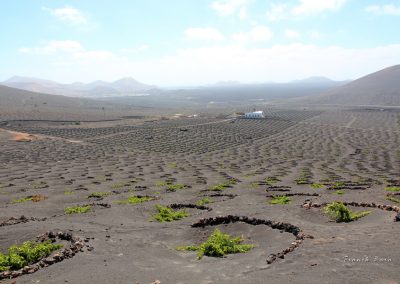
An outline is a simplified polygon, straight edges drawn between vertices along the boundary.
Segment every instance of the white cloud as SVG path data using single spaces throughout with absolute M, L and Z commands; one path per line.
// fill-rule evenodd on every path
M 366 12 L 378 15 L 387 15 L 400 16 L 400 6 L 396 6 L 392 4 L 387 4 L 385 5 L 375 5 L 367 6 L 365 9 Z
M 273 36 L 273 34 L 269 28 L 264 26 L 254 26 L 250 31 L 237 33 L 232 35 L 232 39 L 237 42 L 241 43 L 252 42 L 256 43 L 259 42 L 265 42 L 270 40 Z
M 84 25 L 88 23 L 87 19 L 83 13 L 79 10 L 75 8 L 67 6 L 63 8 L 53 9 L 45 7 L 42 7 L 42 10 L 49 12 L 51 15 L 63 21 L 72 25 Z
M 309 34 L 309 36 L 313 39 L 317 39 L 322 37 L 320 36 L 322 36 L 320 32 L 316 31 L 311 31 Z
M 297 4 L 293 5 L 283 4 L 271 4 L 270 9 L 266 12 L 267 17 L 270 21 L 274 21 L 279 20 L 303 16 L 307 16 L 319 14 L 326 12 L 331 12 L 336 11 L 342 8 L 349 0 L 299 0 Z
M 58 62 L 67 62 L 71 60 L 74 61 L 74 60 L 81 63 L 94 63 L 99 61 L 112 60 L 117 59 L 117 56 L 111 52 L 102 50 L 86 50 L 79 42 L 70 40 L 65 40 L 61 41 L 53 40 L 44 43 L 38 47 L 28 48 L 27 47 L 19 48 L 18 51 L 22 53 L 37 55 L 41 55 L 54 56 Z
M 249 0 L 217 0 L 212 3 L 211 6 L 220 16 L 228 16 L 232 15 L 236 13 L 239 13 L 239 17 L 243 18 L 243 14 L 244 12 L 243 8 L 245 8 L 249 2 Z
M 292 9 L 291 13 L 294 15 L 307 15 L 316 14 L 328 11 L 337 11 L 349 0 L 300 0 L 300 3 Z
M 288 29 L 287 28 L 284 32 L 286 37 L 290 39 L 296 39 L 301 37 L 300 33 L 294 30 Z
M 194 40 L 213 41 L 220 41 L 224 40 L 224 37 L 217 29 L 213 28 L 189 28 L 184 31 L 185 38 L 189 40 Z
M 136 53 L 144 51 L 149 49 L 150 46 L 146 44 L 143 44 L 138 47 L 134 48 L 121 48 L 120 50 L 121 52 L 130 53 Z
M 29 66 L 31 55 L 32 63 L 32 74 L 26 74 L 63 81 L 91 81 L 99 79 L 112 80 L 131 75 L 141 81 L 162 86 L 181 85 L 197 85 L 220 81 L 235 80 L 243 82 L 260 82 L 273 81 L 280 82 L 320 75 L 339 80 L 359 77 L 400 62 L 400 44 L 383 46 L 371 48 L 357 48 L 351 49 L 337 46 L 321 47 L 315 45 L 299 44 L 277 45 L 266 48 L 254 48 L 244 45 L 237 44 L 207 47 L 179 49 L 169 55 L 149 58 L 123 57 L 106 50 L 89 50 L 77 42 L 63 41 L 52 41 L 35 48 L 25 48 L 21 50 L 25 65 Z M 37 65 L 38 58 L 42 64 Z
M 19 49 L 19 51 L 23 53 L 44 54 L 53 54 L 61 52 L 66 53 L 73 53 L 82 52 L 83 48 L 80 43 L 75 41 L 69 40 L 65 40 L 61 41 L 53 40 L 54 41 L 49 41 L 45 43 L 38 47 L 30 48 L 24 47 Z
M 289 6 L 286 4 L 272 4 L 270 9 L 267 12 L 267 17 L 270 21 L 274 21 L 282 19 L 284 19 L 288 16 L 288 12 Z

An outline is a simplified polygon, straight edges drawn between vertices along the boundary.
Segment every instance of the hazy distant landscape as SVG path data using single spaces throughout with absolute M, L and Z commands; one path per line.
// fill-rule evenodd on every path
M 397 5 L 364 4 L 356 1 L 288 1 L 268 5 L 260 1 L 230 0 L 171 2 L 151 1 L 140 3 L 121 1 L 100 4 L 93 1 L 76 2 L 74 7 L 46 1 L 23 3 L 19 1 L 2 3 L 5 13 L 0 19 L 4 26 L 13 25 L 21 34 L 5 31 L 0 75 L 0 283 L 128 283 L 151 284 L 184 283 L 399 283 L 400 251 L 397 247 L 400 219 L 400 62 L 399 35 L 393 31 L 400 9 Z M 354 18 L 360 25 L 344 25 Z M 28 25 L 34 32 L 23 32 Z M 184 24 L 183 35 L 176 36 Z M 387 31 L 384 36 L 374 28 Z M 320 30 L 310 30 L 310 23 Z M 364 32 L 369 38 L 359 38 Z

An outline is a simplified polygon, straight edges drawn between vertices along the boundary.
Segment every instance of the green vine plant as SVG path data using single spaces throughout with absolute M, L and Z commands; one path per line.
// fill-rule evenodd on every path
M 182 251 L 197 251 L 197 256 L 199 260 L 205 255 L 211 257 L 224 257 L 228 254 L 245 253 L 256 247 L 251 244 L 242 244 L 244 240 L 243 237 L 232 237 L 227 234 L 223 234 L 220 230 L 216 229 L 211 235 L 205 242 L 200 245 L 182 246 L 176 248 L 177 250 Z
M 354 221 L 367 215 L 371 213 L 371 211 L 351 212 L 343 203 L 339 202 L 332 202 L 324 207 L 323 210 L 325 214 L 326 214 L 337 222 L 349 222 Z
M 59 244 L 54 244 L 48 241 L 41 243 L 37 243 L 28 241 L 20 245 L 13 245 L 8 248 L 8 252 L 5 254 L 0 253 L 0 272 L 10 270 L 17 270 L 34 263 L 43 258 L 48 256 L 54 251 L 59 249 L 64 246 Z

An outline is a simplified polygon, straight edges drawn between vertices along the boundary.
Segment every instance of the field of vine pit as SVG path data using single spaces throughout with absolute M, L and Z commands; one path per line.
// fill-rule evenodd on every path
M 162 283 L 292 283 L 399 283 L 400 252 L 398 241 L 400 230 L 400 111 L 388 109 L 282 109 L 268 108 L 265 119 L 237 119 L 209 113 L 193 118 L 129 118 L 113 121 L 86 122 L 75 117 L 70 121 L 46 121 L 44 116 L 34 121 L 2 118 L 0 124 L 0 252 L 4 254 L 11 245 L 43 239 L 62 244 L 62 248 L 37 261 L 21 268 L 0 271 L 0 283 L 153 283 L 158 280 Z M 250 251 L 219 257 L 204 256 L 199 260 L 196 252 L 176 249 L 183 246 L 198 245 L 206 241 L 215 229 L 234 237 L 242 237 L 243 243 L 255 245 Z M 349 222 L 335 222 L 323 209 L 331 202 L 341 202 L 353 212 L 369 211 L 362 218 Z M 158 222 L 155 217 L 163 207 L 173 212 L 185 212 L 170 222 Z

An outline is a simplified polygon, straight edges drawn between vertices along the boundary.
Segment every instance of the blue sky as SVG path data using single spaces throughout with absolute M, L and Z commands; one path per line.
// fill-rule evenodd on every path
M 400 1 L 388 0 L 287 0 L 280 1 L 258 0 L 118 0 L 111 1 L 99 0 L 60 1 L 56 0 L 3 0 L 0 4 L 0 28 L 1 32 L 0 59 L 0 81 L 15 75 L 38 77 L 64 82 L 80 81 L 85 82 L 100 79 L 112 81 L 129 75 L 142 82 L 166 86 L 208 84 L 220 81 L 233 80 L 244 82 L 282 82 L 319 75 L 339 80 L 358 77 L 385 67 L 400 63 Z

